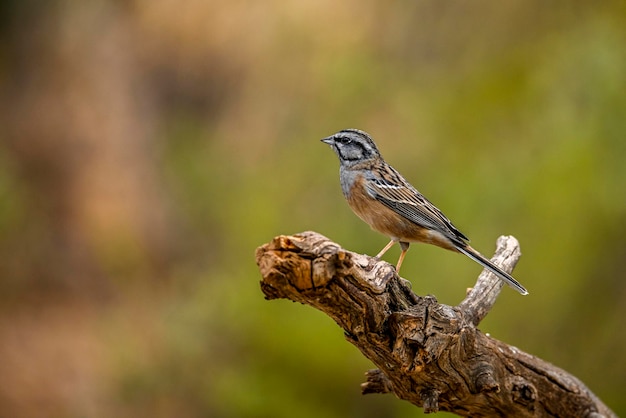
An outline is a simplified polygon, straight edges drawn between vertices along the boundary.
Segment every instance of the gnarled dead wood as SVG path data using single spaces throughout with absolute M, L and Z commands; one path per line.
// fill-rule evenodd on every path
M 612 417 L 616 416 L 581 381 L 551 364 L 483 334 L 476 327 L 489 311 L 500 291 L 502 283 L 490 273 L 483 272 L 465 299 L 456 307 L 439 304 L 433 296 L 421 297 L 414 294 L 406 281 L 398 277 L 393 266 L 375 258 L 347 251 L 325 237 L 313 231 L 289 236 L 279 236 L 256 250 L 256 259 L 262 275 L 261 288 L 267 299 L 285 298 L 315 307 L 330 316 L 344 330 L 346 338 L 379 368 L 366 372 L 367 380 L 362 386 L 362 393 L 393 393 L 400 398 L 422 407 L 426 412 L 447 411 L 463 416 L 481 417 L 498 416 L 533 417 L 555 416 L 564 417 Z M 512 237 L 500 237 L 493 262 L 510 272 L 520 256 L 518 242 Z

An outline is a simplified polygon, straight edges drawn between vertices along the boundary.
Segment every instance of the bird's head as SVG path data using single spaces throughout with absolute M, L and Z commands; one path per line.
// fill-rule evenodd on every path
M 364 161 L 376 159 L 381 157 L 376 145 L 372 139 L 366 132 L 356 129 L 345 129 L 321 140 L 323 142 L 331 146 L 338 156 L 341 164 L 346 166 L 350 166 Z

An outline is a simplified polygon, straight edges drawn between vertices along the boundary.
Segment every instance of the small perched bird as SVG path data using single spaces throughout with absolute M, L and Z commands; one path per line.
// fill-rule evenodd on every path
M 340 159 L 340 180 L 343 193 L 353 211 L 376 231 L 388 236 L 391 240 L 375 257 L 379 258 L 397 242 L 401 245 L 401 252 L 396 268 L 398 273 L 411 243 L 416 242 L 432 244 L 442 248 L 462 253 L 492 272 L 503 281 L 523 295 L 528 294 L 527 290 L 510 275 L 495 265 L 468 244 L 469 239 L 455 227 L 445 215 L 419 192 L 397 171 L 384 161 L 373 140 L 367 133 L 356 129 L 346 129 L 321 140 L 330 145 Z

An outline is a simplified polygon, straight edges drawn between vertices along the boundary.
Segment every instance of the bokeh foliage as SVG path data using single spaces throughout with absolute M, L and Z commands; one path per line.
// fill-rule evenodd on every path
M 360 396 L 358 386 L 370 364 L 344 340 L 338 327 L 320 313 L 285 301 L 263 301 L 253 250 L 276 235 L 315 229 L 354 251 L 374 254 L 387 242 L 351 214 L 339 191 L 337 158 L 318 140 L 342 128 L 357 127 L 372 133 L 386 158 L 453 220 L 487 256 L 499 234 L 513 234 L 521 241 L 523 256 L 514 274 L 531 292 L 526 298 L 507 290 L 481 327 L 485 332 L 554 363 L 577 376 L 620 415 L 626 413 L 626 363 L 625 356 L 626 284 L 623 265 L 626 258 L 626 8 L 623 1 L 391 2 L 266 1 L 53 1 L 7 1 L 1 7 L 0 260 L 0 409 L 9 416 L 388 417 L 420 416 L 420 410 L 390 396 Z M 402 270 L 418 294 L 434 294 L 443 303 L 457 304 L 480 270 L 461 256 L 424 246 L 413 246 Z M 395 263 L 397 248 L 387 258 Z

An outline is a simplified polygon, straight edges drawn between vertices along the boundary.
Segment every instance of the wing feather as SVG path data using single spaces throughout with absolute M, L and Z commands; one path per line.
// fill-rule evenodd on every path
M 459 244 L 464 245 L 469 239 L 456 228 L 446 216 L 403 178 L 396 170 L 389 166 L 384 173 L 384 177 L 378 176 L 373 176 L 367 180 L 367 188 L 370 195 L 411 222 L 426 228 L 437 231 L 443 234 Z

